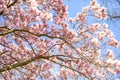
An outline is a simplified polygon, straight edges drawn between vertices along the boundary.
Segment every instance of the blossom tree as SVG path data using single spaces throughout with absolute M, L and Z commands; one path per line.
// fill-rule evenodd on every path
M 98 80 L 109 79 L 110 76 L 120 72 L 120 60 L 115 59 L 113 51 L 106 47 L 111 46 L 117 48 L 119 44 L 117 40 L 114 37 L 113 33 L 108 29 L 108 25 L 106 23 L 102 24 L 98 23 L 87 24 L 87 16 L 91 15 L 97 19 L 102 20 L 107 18 L 106 12 L 106 8 L 100 7 L 96 0 L 92 0 L 88 6 L 83 8 L 83 10 L 74 18 L 68 17 L 67 7 L 62 0 L 0 0 L 0 16 L 2 16 L 5 21 L 0 21 L 0 76 L 1 80 L 33 80 L 37 79 L 44 80 L 48 79 L 53 80 L 59 80 L 63 79 L 64 80 L 72 79 L 74 80 L 79 78 L 81 79 Z M 103 51 L 103 47 L 105 47 L 107 51 Z

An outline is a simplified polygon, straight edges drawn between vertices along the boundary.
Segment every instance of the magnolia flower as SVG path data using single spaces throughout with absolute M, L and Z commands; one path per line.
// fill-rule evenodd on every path
M 97 23 L 93 24 L 93 25 L 95 29 L 95 30 L 99 30 L 100 28 L 100 24 L 98 23 Z
M 87 28 L 90 32 L 93 32 L 99 30 L 100 30 L 100 24 L 99 23 L 95 23 L 91 25 Z
M 69 18 L 68 20 L 71 24 L 74 20 L 72 18 Z
M 27 1 L 31 7 L 32 6 L 37 7 L 37 1 L 35 0 L 27 0 Z
M 52 16 L 53 18 L 52 14 L 47 13 L 49 12 L 45 12 L 43 13 L 42 13 L 41 17 L 46 20 L 48 20 L 52 21 Z
M 81 50 L 78 48 L 75 50 L 80 54 L 81 54 Z
M 97 36 L 99 40 L 103 40 L 106 36 L 106 34 L 103 30 L 102 32 L 97 32 Z
M 88 13 L 88 9 L 89 11 L 90 6 L 86 6 L 88 7 L 84 7 L 82 11 L 83 13 L 83 14 L 87 15 Z
M 100 6 L 99 4 L 95 4 L 94 6 L 92 5 L 91 9 L 96 12 L 99 10 Z
M 106 70 L 110 73 L 115 74 L 117 73 L 113 70 L 113 69 L 108 67 Z
M 114 60 L 111 59 L 107 59 L 106 64 L 107 66 L 111 66 L 114 65 Z
M 82 39 L 78 38 L 73 38 L 71 42 L 73 43 L 78 42 Z
M 110 59 L 114 59 L 114 55 L 113 51 L 108 49 L 107 52 L 107 58 Z
M 91 38 L 91 43 L 93 43 L 97 48 L 99 46 L 99 42 L 97 38 L 93 38 L 92 40 Z
M 73 29 L 69 29 L 71 36 L 72 34 L 75 38 L 77 35 L 77 34 L 75 30 Z
M 115 61 L 114 59 L 114 66 L 117 68 L 115 69 L 119 71 L 120 69 L 120 62 L 117 58 Z
M 114 38 L 110 38 L 108 42 L 108 44 L 116 48 L 119 46 L 119 42 Z
M 95 62 L 97 63 L 95 64 L 102 64 L 102 61 L 99 59 L 98 58 Z

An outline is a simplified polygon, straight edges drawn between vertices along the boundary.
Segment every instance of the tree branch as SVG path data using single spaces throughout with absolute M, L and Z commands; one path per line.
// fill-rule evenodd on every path
M 7 5 L 7 8 L 9 8 L 15 4 L 16 2 L 17 4 L 17 0 L 13 0 L 15 1 L 13 2 L 12 3 Z M 1 16 L 4 12 L 4 11 L 3 9 L 0 13 Z
M 55 38 L 61 39 L 61 40 L 65 41 L 66 45 L 67 44 L 73 49 L 80 55 L 82 56 L 80 57 L 84 59 L 84 60 L 89 62 L 89 60 L 87 58 L 77 51 L 75 47 L 71 44 L 62 38 L 58 37 L 50 36 L 46 34 L 38 34 L 31 32 L 27 30 L 19 29 L 12 29 L 14 30 L 9 30 L 1 34 L 0 35 L 0 36 L 4 36 L 8 34 L 20 31 L 21 32 L 25 32 L 36 36 L 40 37 L 44 36 L 52 39 Z M 36 60 L 41 59 L 45 59 L 49 60 L 49 58 L 54 57 L 57 55 L 48 56 L 44 56 L 40 55 L 38 56 L 36 56 L 30 59 L 23 62 L 21 62 L 11 65 L 5 67 L 1 69 L 0 68 L 0 73 L 6 71 L 13 69 L 17 67 L 21 67 L 26 65 Z M 90 78 L 92 78 L 88 76 L 70 67 L 60 64 L 58 65 L 62 65 L 62 66 L 70 69 L 77 72 L 82 75 L 88 78 Z M 60 57 L 57 57 L 57 59 L 62 60 Z M 53 60 L 52 62 L 54 62 Z M 45 51 L 45 53 L 46 53 L 46 52 Z M 43 54 L 44 54 L 44 53 L 43 52 Z M 92 80 L 93 79 L 91 79 L 91 80 Z
M 0 35 L 0 36 L 4 36 L 8 34 L 20 31 L 21 32 L 26 32 L 33 35 L 40 37 L 44 36 L 52 39 L 57 38 L 62 40 L 67 44 L 78 53 L 81 57 L 82 59 L 83 57 L 86 62 L 91 62 L 84 56 L 80 54 L 82 53 L 79 53 L 77 49 L 71 44 L 64 39 L 60 37 L 52 36 L 50 36 L 46 34 L 38 34 L 31 32 L 27 30 L 21 29 L 12 29 L 14 30 L 9 30 L 1 34 Z
M 117 1 L 119 4 L 120 6 L 120 0 L 117 0 Z
M 41 59 L 47 59 L 47 60 L 52 57 L 61 56 L 63 55 L 56 55 L 46 56 L 38 55 L 40 56 L 36 56 L 27 60 L 23 62 L 18 62 L 18 63 L 6 66 L 0 69 L 0 73 L 11 70 L 11 69 L 15 69 L 15 68 L 24 66 L 36 60 Z M 45 51 L 44 53 L 46 53 Z
M 23 62 L 21 62 L 11 65 L 4 67 L 0 69 L 0 73 L 2 73 L 2 72 L 10 70 L 14 68 L 24 66 L 38 59 L 49 59 L 49 57 L 47 56 L 36 56 L 38 57 L 34 57 L 30 59 Z
M 16 3 L 17 3 L 17 0 L 13 0 L 15 1 L 12 3 L 7 5 L 7 9 L 8 8 L 12 6 Z
M 26 32 L 39 37 L 43 36 L 53 39 L 53 38 L 57 38 L 59 37 L 50 36 L 46 34 L 38 34 L 31 32 L 27 30 L 21 29 L 12 29 L 14 30 L 9 30 L 1 34 L 0 35 L 0 36 L 4 36 L 11 33 L 17 32 L 21 31 L 19 32 Z
M 120 15 L 114 15 L 116 16 L 112 15 L 107 15 L 111 18 L 119 18 L 120 20 Z

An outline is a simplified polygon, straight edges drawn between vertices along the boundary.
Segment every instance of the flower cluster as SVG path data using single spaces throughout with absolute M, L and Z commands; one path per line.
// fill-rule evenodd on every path
M 116 49 L 118 47 L 119 43 L 115 38 L 110 38 L 108 42 L 108 44 L 115 47 Z
M 91 10 L 92 10 L 96 13 L 93 15 L 99 19 L 106 19 L 107 18 L 106 9 L 107 8 L 102 7 L 101 8 L 97 2 L 97 0 L 93 0 L 90 4 Z
M 116 48 L 118 47 L 119 43 L 115 38 L 112 32 L 107 28 L 108 26 L 105 22 L 103 25 L 99 23 L 87 23 L 90 21 L 87 21 L 89 14 L 94 14 L 90 17 L 96 17 L 99 19 L 106 19 L 107 17 L 106 12 L 106 8 L 100 6 L 97 2 L 97 0 L 92 0 L 89 6 L 83 8 L 82 11 L 77 14 L 74 18 L 68 17 L 67 7 L 62 0 L 0 0 L 0 16 L 4 16 L 4 23 L 3 21 L 4 26 L 0 26 L 0 80 L 7 80 L 11 79 L 12 80 L 16 79 L 20 80 L 24 79 L 25 80 L 35 80 L 38 78 L 48 80 L 56 79 L 57 80 L 62 79 L 66 80 L 70 78 L 73 80 L 82 76 L 91 80 L 105 80 L 109 77 L 108 73 L 113 74 L 120 72 L 120 61 L 115 59 L 115 56 L 112 50 L 110 50 L 105 47 L 105 52 L 102 47 L 106 45 L 108 46 L 112 46 Z M 107 56 L 102 56 L 105 55 Z

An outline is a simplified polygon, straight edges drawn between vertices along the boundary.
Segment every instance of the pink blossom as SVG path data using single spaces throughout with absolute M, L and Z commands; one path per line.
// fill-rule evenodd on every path
M 114 54 L 111 50 L 107 49 L 106 57 L 103 57 L 104 51 L 104 46 L 111 46 L 118 47 L 119 42 L 115 38 L 112 32 L 107 28 L 108 26 L 105 22 L 101 27 L 101 23 L 87 23 L 89 19 L 88 20 L 89 15 L 94 18 L 101 19 L 107 19 L 106 8 L 100 6 L 97 2 L 97 0 L 93 0 L 89 5 L 83 8 L 81 12 L 76 15 L 75 18 L 71 18 L 68 13 L 67 7 L 62 0 L 19 0 L 9 7 L 7 6 L 17 0 L 4 0 L 0 0 L 0 12 L 1 16 L 4 16 L 3 26 L 0 25 L 0 79 L 11 80 L 18 79 L 18 80 L 22 79 L 29 80 L 36 80 L 39 76 L 46 80 L 55 78 L 56 80 L 61 79 L 66 80 L 70 78 L 74 79 L 77 77 L 82 76 L 89 79 L 90 77 L 104 80 L 108 73 L 112 74 L 120 72 L 120 61 L 114 58 Z M 16 78 L 16 74 L 18 74 L 18 78 Z M 10 2 L 8 5 L 8 1 Z
M 114 38 L 110 38 L 108 42 L 108 44 L 116 48 L 119 46 L 119 42 Z
M 114 64 L 114 60 L 110 59 L 106 59 L 108 60 L 106 62 L 108 66 L 113 66 Z
M 70 18 L 67 20 L 71 23 L 74 21 L 72 20 L 74 19 Z
M 97 38 L 93 38 L 92 40 L 91 38 L 91 43 L 93 43 L 97 48 L 99 46 L 99 42 Z
M 99 40 L 103 40 L 106 36 L 106 34 L 103 30 L 102 32 L 97 32 L 97 36 Z
M 116 74 L 116 73 L 113 69 L 108 67 L 107 70 L 109 73 Z
M 107 52 L 107 58 L 110 59 L 114 59 L 114 53 L 112 52 L 113 51 L 108 49 Z

